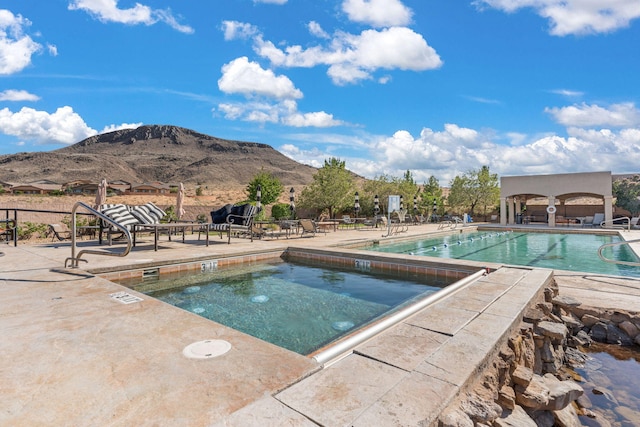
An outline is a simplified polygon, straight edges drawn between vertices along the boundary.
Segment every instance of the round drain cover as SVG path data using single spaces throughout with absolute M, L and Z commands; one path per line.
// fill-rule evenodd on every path
M 223 355 L 231 349 L 231 345 L 229 342 L 222 340 L 206 340 L 193 343 L 184 348 L 183 355 L 189 358 L 198 359 L 205 359 L 214 358 Z

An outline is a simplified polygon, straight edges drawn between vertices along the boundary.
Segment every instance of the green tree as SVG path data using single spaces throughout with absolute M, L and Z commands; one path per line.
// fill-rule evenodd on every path
M 443 211 L 443 207 L 444 203 L 442 193 L 442 189 L 440 185 L 438 180 L 432 175 L 427 182 L 425 182 L 423 186 L 423 190 L 420 196 L 420 205 L 422 209 L 426 210 L 426 212 L 433 213 L 434 199 L 437 208 L 436 213 Z
M 341 161 L 337 158 L 332 158 L 325 160 L 323 166 L 313 175 L 313 182 L 302 190 L 298 203 L 300 208 L 317 210 L 320 213 L 325 210 L 329 212 L 330 217 L 334 219 L 335 213 L 347 208 L 353 203 L 355 194 L 354 181 L 352 174 L 345 167 L 345 162 Z
M 284 189 L 282 184 L 279 179 L 272 174 L 272 173 L 261 170 L 258 174 L 257 173 L 245 189 L 248 196 L 249 201 L 255 202 L 257 197 L 257 190 L 259 184 L 261 188 L 261 203 L 265 205 L 271 204 L 278 200 Z
M 500 193 L 497 174 L 491 174 L 488 166 L 484 166 L 478 170 L 472 170 L 465 173 L 462 177 L 457 176 L 451 181 L 450 192 L 448 199 L 448 203 L 451 208 L 459 212 L 468 209 L 468 213 L 473 216 L 476 212 L 476 208 L 482 208 L 485 216 L 488 208 L 496 205 L 499 199 Z
M 616 206 L 623 208 L 630 212 L 632 216 L 637 216 L 640 212 L 640 175 L 636 175 L 630 178 L 619 179 L 613 182 L 613 194 L 616 199 Z

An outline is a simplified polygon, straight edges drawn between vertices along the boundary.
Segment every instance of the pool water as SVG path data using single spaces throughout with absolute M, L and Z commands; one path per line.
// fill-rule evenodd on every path
M 192 274 L 183 278 L 160 279 L 150 286 L 157 290 L 144 293 L 173 305 L 298 353 L 306 355 L 388 313 L 441 289 L 442 283 L 430 284 L 426 278 L 401 279 L 378 272 L 374 274 L 356 270 L 350 271 L 340 270 L 326 266 L 313 266 L 295 263 L 278 261 L 240 266 L 204 274 Z M 145 288 L 150 288 L 145 280 Z
M 624 347 L 613 345 L 594 343 L 588 348 L 582 349 L 590 355 L 584 366 L 575 370 L 581 375 L 582 379 L 579 383 L 583 387 L 586 396 L 593 406 L 589 409 L 600 414 L 613 425 L 624 427 L 640 426 L 640 392 L 637 385 L 637 380 L 640 376 L 640 350 L 638 346 Z M 594 422 L 587 417 L 579 417 L 585 426 L 592 426 L 601 425 Z
M 620 237 L 613 235 L 591 234 L 532 233 L 502 231 L 500 232 L 475 232 L 454 234 L 442 237 L 396 243 L 367 247 L 366 249 L 379 252 L 396 253 L 489 262 L 604 274 L 640 277 L 640 267 L 627 266 L 604 262 L 598 256 L 597 251 L 601 245 L 620 241 Z M 603 251 L 603 255 L 611 259 L 637 262 L 638 258 L 625 244 Z

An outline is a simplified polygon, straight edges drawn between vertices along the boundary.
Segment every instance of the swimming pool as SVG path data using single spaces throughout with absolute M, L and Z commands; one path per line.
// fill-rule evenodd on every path
M 364 249 L 378 252 L 395 253 L 508 264 L 605 274 L 640 277 L 640 268 L 603 262 L 597 255 L 598 248 L 603 244 L 622 241 L 617 235 L 601 234 L 577 234 L 507 231 L 480 231 L 476 232 L 459 233 L 427 239 L 369 246 Z M 609 258 L 626 261 L 638 261 L 636 255 L 625 245 L 620 245 L 603 254 Z
M 170 304 L 298 353 L 307 355 L 371 322 L 440 290 L 455 279 L 439 279 L 435 284 L 433 278 L 416 276 L 399 278 L 382 272 L 371 272 L 342 268 L 338 269 L 327 265 L 322 266 L 280 260 L 260 263 L 244 264 L 211 272 L 139 281 L 143 288 L 130 281 L 126 285 Z

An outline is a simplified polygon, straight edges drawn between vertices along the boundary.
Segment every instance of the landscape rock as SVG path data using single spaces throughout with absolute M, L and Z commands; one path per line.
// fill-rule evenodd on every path
M 558 295 L 552 299 L 552 303 L 561 307 L 569 309 L 580 306 L 582 303 L 578 300 L 570 296 L 568 296 Z
M 502 412 L 502 408 L 496 402 L 477 399 L 464 401 L 461 407 L 462 411 L 467 414 L 469 418 L 475 422 L 489 422 L 499 417 Z
M 456 409 L 447 410 L 440 416 L 439 421 L 439 427 L 474 427 L 474 422 L 470 419 L 468 415 L 461 410 L 456 408 Z
M 542 321 L 537 324 L 535 329 L 537 334 L 538 333 L 545 336 L 557 341 L 561 341 L 565 339 L 568 333 L 567 327 L 564 324 L 546 321 Z
M 639 333 L 640 335 L 640 328 L 639 328 L 632 322 L 628 320 L 625 320 L 618 325 L 621 330 L 628 336 L 631 338 L 635 338 Z
M 584 314 L 580 319 L 580 320 L 585 326 L 590 328 L 601 320 L 597 317 L 590 314 Z
M 529 384 L 525 387 L 518 385 L 514 387 L 516 395 L 516 402 L 523 407 L 534 409 L 541 409 L 547 406 L 549 402 L 550 392 L 543 378 L 535 374 Z
M 584 394 L 582 387 L 573 381 L 569 380 L 565 381 L 561 381 L 551 374 L 546 374 L 543 378 L 545 384 L 549 391 L 549 398 L 548 403 L 545 407 L 540 409 L 556 411 L 564 408 Z
M 553 415 L 555 419 L 555 424 L 559 427 L 582 427 L 582 423 L 581 423 L 573 405 L 570 405 L 560 410 L 553 411 Z
M 537 427 L 535 421 L 529 417 L 529 416 L 522 407 L 516 406 L 513 410 L 509 411 L 504 411 L 500 418 L 496 419 L 494 422 L 494 426 L 499 427 Z
M 512 379 L 514 383 L 526 387 L 530 383 L 534 375 L 532 370 L 519 364 L 511 375 Z
M 515 392 L 513 388 L 509 386 L 505 385 L 500 389 L 499 394 L 498 402 L 503 409 L 512 410 L 516 406 L 515 397 Z

